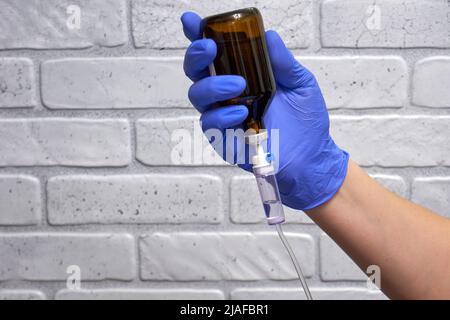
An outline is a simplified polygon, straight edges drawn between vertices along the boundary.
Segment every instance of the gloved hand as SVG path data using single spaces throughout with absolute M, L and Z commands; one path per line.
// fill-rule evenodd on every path
M 277 86 L 276 94 L 264 115 L 264 123 L 267 130 L 279 129 L 279 148 L 277 180 L 283 204 L 296 209 L 306 210 L 314 208 L 331 199 L 341 186 L 346 176 L 349 155 L 335 144 L 329 133 L 329 117 L 324 99 L 314 75 L 297 62 L 278 34 L 273 31 L 266 31 L 266 38 L 270 59 Z M 212 39 L 202 39 L 201 19 L 196 13 L 186 12 L 181 18 L 185 35 L 192 41 L 185 55 L 184 68 L 186 75 L 194 82 L 189 91 L 189 98 L 192 103 L 201 113 L 202 130 L 217 128 L 221 130 L 238 127 L 247 117 L 248 111 L 246 107 L 241 105 L 213 108 L 215 103 L 236 97 L 242 93 L 245 88 L 245 78 L 233 75 L 209 76 L 208 67 L 216 57 L 216 45 Z

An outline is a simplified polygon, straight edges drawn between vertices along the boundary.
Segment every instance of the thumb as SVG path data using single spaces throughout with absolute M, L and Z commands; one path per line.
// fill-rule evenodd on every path
M 270 30 L 266 32 L 266 40 L 271 63 L 275 79 L 277 83 L 289 89 L 292 89 L 308 87 L 312 87 L 317 85 L 314 75 L 297 61 L 292 54 L 286 47 L 283 41 L 277 32 Z

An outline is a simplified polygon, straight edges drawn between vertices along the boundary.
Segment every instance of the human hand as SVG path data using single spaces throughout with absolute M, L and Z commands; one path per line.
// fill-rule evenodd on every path
M 276 94 L 264 114 L 264 125 L 269 132 L 274 129 L 279 129 L 279 149 L 277 158 L 278 164 L 277 180 L 283 203 L 295 209 L 308 210 L 323 204 L 335 194 L 345 179 L 349 157 L 348 153 L 338 148 L 330 136 L 328 111 L 320 89 L 314 75 L 295 60 L 291 52 L 287 49 L 279 35 L 274 31 L 266 31 L 266 40 L 271 63 L 277 86 Z M 239 128 L 249 113 L 245 106 L 239 105 L 215 108 L 217 102 L 226 100 L 239 96 L 246 87 L 245 79 L 236 75 L 224 75 L 210 76 L 208 67 L 213 61 L 217 53 L 216 45 L 212 39 L 202 39 L 201 19 L 196 13 L 188 12 L 181 17 L 184 33 L 192 42 L 185 54 L 184 69 L 187 76 L 194 82 L 189 91 L 189 99 L 201 114 L 201 122 L 203 131 L 214 128 L 224 131 L 229 128 Z M 241 141 L 234 151 L 238 153 L 245 151 Z M 248 164 L 240 165 L 247 171 L 252 167 Z M 216 150 L 224 156 L 225 150 Z

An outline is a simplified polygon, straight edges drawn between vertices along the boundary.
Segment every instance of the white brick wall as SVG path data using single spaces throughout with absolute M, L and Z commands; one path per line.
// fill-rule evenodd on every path
M 55 298 L 59 300 L 122 300 L 126 299 L 133 300 L 182 300 L 188 297 L 193 300 L 223 300 L 224 296 L 223 292 L 219 290 L 197 289 L 104 289 L 82 290 L 70 290 L 64 289 L 57 292 Z
M 32 60 L 25 58 L 0 58 L 0 108 L 32 107 L 36 105 L 36 84 L 34 76 Z
M 51 224 L 120 223 L 218 223 L 223 220 L 222 188 L 222 181 L 218 177 L 203 175 L 177 175 L 156 174 L 152 175 L 119 175 L 106 177 L 89 175 L 81 176 L 64 176 L 54 177 L 49 180 L 47 185 L 48 197 L 48 219 Z
M 42 213 L 41 204 L 41 196 L 40 183 L 38 179 L 30 176 L 16 175 L 0 175 L 0 225 L 28 225 L 37 224 L 40 222 Z
M 406 103 L 408 80 L 406 63 L 400 57 L 391 57 L 387 56 L 381 57 L 322 57 L 312 58 L 299 56 L 298 59 L 308 68 L 314 73 L 318 80 L 329 109 L 342 108 L 364 108 L 401 107 Z M 341 76 L 336 77 L 337 73 Z
M 189 106 L 186 96 L 189 84 L 189 80 L 184 76 L 181 59 L 161 58 L 156 59 L 150 58 L 138 58 L 122 57 L 124 58 L 71 59 L 51 60 L 42 64 L 42 93 L 44 105 L 52 109 L 108 109 L 185 107 Z
M 131 154 L 129 137 L 130 133 L 128 121 L 123 119 L 113 120 L 91 120 L 68 118 L 37 118 L 33 119 L 16 119 L 0 120 L 0 166 L 49 166 L 53 165 L 94 167 L 95 166 L 126 166 L 130 161 Z
M 0 290 L 0 300 L 42 300 L 46 298 L 45 295 L 41 292 L 37 290 Z
M 94 2 L 89 0 L 79 0 L 75 1 L 67 0 L 48 0 L 43 2 L 39 0 L 2 0 L 0 4 L 0 17 L 2 32 L 0 44 L 0 49 L 18 49 L 22 48 L 47 49 L 87 48 L 94 45 L 105 46 L 115 46 L 124 44 L 127 40 L 126 5 L 126 0 L 98 0 Z M 67 8 L 71 5 L 77 5 L 82 11 L 80 29 L 72 29 L 67 27 Z
M 289 258 L 275 232 L 258 232 L 254 233 L 244 232 L 184 232 L 182 233 L 156 233 L 140 238 L 140 253 L 143 258 L 141 266 L 141 278 L 151 280 L 166 280 L 170 281 L 179 280 L 260 280 L 267 279 L 282 280 L 295 279 L 296 275 Z M 314 273 L 315 265 L 313 240 L 309 235 L 301 234 L 285 233 L 292 246 L 298 253 L 305 276 L 310 276 Z
M 335 140 L 388 189 L 450 217 L 450 61 L 450 6 L 448 0 L 259 0 L 251 1 L 185 0 L 62 0 L 0 0 L 0 299 L 168 299 L 303 299 L 292 266 L 273 230 L 265 225 L 255 184 L 249 174 L 226 164 L 217 157 L 205 138 L 195 136 L 190 151 L 179 147 L 180 137 L 172 137 L 174 129 L 186 129 L 195 134 L 199 134 L 198 114 L 189 104 L 187 93 L 190 83 L 183 74 L 182 61 L 187 41 L 183 36 L 179 18 L 184 10 L 193 10 L 205 15 L 252 5 L 261 9 L 267 29 L 278 30 L 296 57 L 316 75 L 330 110 L 332 131 Z M 287 221 L 285 228 L 304 266 L 314 297 L 324 299 L 385 299 L 381 293 L 367 290 L 363 274 L 346 255 L 301 212 L 286 208 Z M 66 289 L 68 265 L 80 265 L 82 290 L 76 292 Z M 69 5 L 79 6 L 81 15 L 80 29 L 69 27 L 72 21 Z
M 202 132 L 199 122 L 199 116 L 184 116 L 182 117 L 172 117 L 145 119 L 140 119 L 136 121 L 136 139 L 137 143 L 136 154 L 136 158 L 143 163 L 147 165 L 163 165 L 167 166 L 174 165 L 197 166 L 202 165 L 228 165 L 214 150 Z M 190 142 L 183 141 L 184 135 L 176 135 L 176 130 L 188 130 Z M 186 148 L 189 144 L 192 148 Z M 158 149 L 158 153 L 153 151 Z
M 323 45 L 327 47 L 377 47 L 398 48 L 421 47 L 431 47 L 450 48 L 449 30 L 450 24 L 448 17 L 449 8 L 447 0 L 323 0 L 321 15 L 321 33 Z
M 180 15 L 186 11 L 195 11 L 204 16 L 211 14 L 252 6 L 258 7 L 264 16 L 266 27 L 277 29 L 290 46 L 298 48 L 308 47 L 311 43 L 312 23 L 312 5 L 313 1 L 309 0 L 235 0 L 227 1 L 193 0 L 186 1 L 166 0 L 132 0 L 132 15 L 133 37 L 136 47 L 168 48 L 181 48 L 187 46 L 188 42 L 180 31 L 179 24 Z
M 303 290 L 296 288 L 277 288 L 265 287 L 267 288 L 236 289 L 231 292 L 231 299 L 236 300 L 247 300 L 251 299 L 260 300 L 306 300 Z M 333 300 L 337 298 L 340 300 L 383 300 L 387 298 L 379 291 L 364 289 L 356 287 L 338 288 L 315 288 L 310 288 L 311 293 L 315 299 L 324 300 Z
M 415 66 L 415 70 L 413 80 L 413 103 L 420 106 L 437 107 L 447 107 L 450 103 L 450 90 L 447 89 L 450 87 L 450 57 L 432 57 L 423 59 L 417 62 Z
M 344 116 L 340 115 L 332 118 L 332 134 L 338 145 L 349 151 L 353 158 L 361 165 L 389 167 L 406 167 L 446 166 L 450 166 L 450 148 L 446 148 L 450 143 L 450 116 L 434 116 L 430 115 L 424 116 L 420 115 Z
M 65 280 L 67 276 L 67 267 L 74 265 L 79 266 L 82 272 L 82 279 L 89 280 L 102 280 L 106 279 L 131 280 L 135 277 L 136 252 L 132 235 L 119 233 L 109 234 L 65 233 L 22 233 L 6 234 L 0 234 L 0 280 L 14 280 L 18 279 L 31 280 Z

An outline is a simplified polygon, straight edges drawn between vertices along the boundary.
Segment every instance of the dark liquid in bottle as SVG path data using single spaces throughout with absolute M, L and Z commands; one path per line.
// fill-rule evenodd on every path
M 214 61 L 214 70 L 216 75 L 225 75 L 229 74 L 240 75 L 246 79 L 247 86 L 243 93 L 238 97 L 220 103 L 221 106 L 242 104 L 248 107 L 249 114 L 244 124 L 244 129 L 253 129 L 257 132 L 264 127 L 262 119 L 265 110 L 274 95 L 276 88 L 268 56 L 262 19 L 257 9 L 253 8 L 248 8 L 207 18 L 204 21 L 204 37 L 213 39 L 216 43 L 217 47 L 217 55 Z

